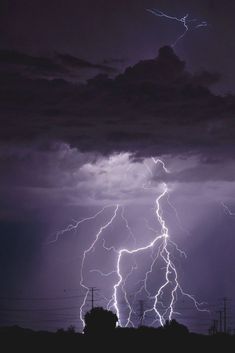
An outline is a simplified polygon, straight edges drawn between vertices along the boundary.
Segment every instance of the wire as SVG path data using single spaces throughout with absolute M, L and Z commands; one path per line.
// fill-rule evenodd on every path
M 24 301 L 34 301 L 47 300 L 65 300 L 81 298 L 84 297 L 81 295 L 75 295 L 75 296 L 57 297 L 24 297 L 0 297 L 0 300 Z
M 77 309 L 79 308 L 74 306 L 72 307 L 67 307 L 51 308 L 38 308 L 26 309 L 10 308 L 0 308 L 0 312 L 23 312 L 40 311 L 38 312 L 43 311 L 43 312 L 46 311 L 63 310 L 72 310 Z

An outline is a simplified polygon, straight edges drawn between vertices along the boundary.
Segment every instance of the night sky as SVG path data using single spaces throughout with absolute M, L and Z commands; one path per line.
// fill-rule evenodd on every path
M 229 327 L 234 328 L 235 272 L 234 254 L 235 242 L 235 144 L 235 65 L 234 23 L 235 3 L 229 0 L 152 1 L 128 0 L 113 1 L 109 0 L 46 0 L 2 0 L 0 6 L 0 213 L 0 325 L 12 325 L 53 330 L 73 324 L 80 331 L 79 308 L 85 294 L 79 283 L 83 251 L 89 247 L 100 226 L 106 223 L 112 215 L 116 204 L 120 205 L 120 213 L 111 226 L 103 232 L 106 247 L 134 247 L 123 217 L 124 213 L 135 236 L 137 245 L 142 246 L 152 239 L 152 229 L 159 232 L 159 225 L 153 210 L 157 196 L 161 193 L 162 183 L 166 183 L 169 191 L 167 199 L 162 200 L 161 207 L 172 240 L 187 254 L 186 258 L 174 249 L 173 257 L 182 287 L 200 302 L 206 302 L 210 313 L 198 313 L 189 299 L 180 295 L 176 308 L 181 314 L 174 317 L 194 331 L 205 332 L 221 307 L 223 296 L 229 299 L 230 320 Z M 84 265 L 85 285 L 97 287 L 96 305 L 106 305 L 106 299 L 112 296 L 112 287 L 117 279 L 114 275 L 103 277 L 95 269 L 107 273 L 114 269 L 116 255 L 104 250 L 101 240 Z M 149 263 L 152 254 L 148 253 L 135 260 L 139 267 L 127 282 L 128 296 L 132 301 Z M 173 49 L 172 44 L 184 31 L 183 23 L 156 16 L 145 10 L 153 8 L 180 19 L 189 13 L 189 18 L 198 20 L 189 23 L 189 30 Z M 72 223 L 94 215 L 106 205 L 110 206 L 96 218 L 81 224 L 76 231 L 57 233 Z M 153 291 L 161 276 L 161 263 L 149 280 L 149 292 Z M 153 163 L 152 156 L 163 159 L 170 173 Z M 120 298 L 121 315 L 124 323 L 128 308 Z M 121 265 L 126 275 L 134 260 L 128 259 Z M 147 308 L 149 302 L 143 292 L 135 300 L 144 299 Z M 206 27 L 193 24 L 207 22 Z M 91 308 L 88 300 L 85 310 Z M 152 323 L 150 317 L 145 324 Z

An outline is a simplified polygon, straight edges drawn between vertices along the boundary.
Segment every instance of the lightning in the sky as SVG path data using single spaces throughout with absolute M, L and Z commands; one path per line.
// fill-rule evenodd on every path
M 94 215 L 90 217 L 84 218 L 78 221 L 75 221 L 74 219 L 74 223 L 69 224 L 67 227 L 57 232 L 56 233 L 54 239 L 51 240 L 47 243 L 50 244 L 57 242 L 60 236 L 61 236 L 68 232 L 73 231 L 77 231 L 80 225 L 85 222 L 96 219 L 99 215 L 103 213 L 105 210 L 106 209 L 111 207 L 110 205 L 106 205 Z
M 221 204 L 223 208 L 225 213 L 230 216 L 235 216 L 235 212 L 231 211 L 231 209 L 223 202 L 221 202 Z
M 177 300 L 177 292 L 178 292 L 192 300 L 197 310 L 206 311 L 200 307 L 202 303 L 198 303 L 193 296 L 183 291 L 178 280 L 178 274 L 171 255 L 171 245 L 173 244 L 177 251 L 186 256 L 186 254 L 178 248 L 178 247 L 173 241 L 169 239 L 169 231 L 165 221 L 162 215 L 162 210 L 160 204 L 161 200 L 168 194 L 168 186 L 164 182 L 163 186 L 163 190 L 156 199 L 155 213 L 157 220 L 161 227 L 160 234 L 156 233 L 154 239 L 144 246 L 132 249 L 124 248 L 120 249 L 119 251 L 115 250 L 117 254 L 117 261 L 116 272 L 119 280 L 113 285 L 113 296 L 108 305 L 108 309 L 114 308 L 118 318 L 119 324 L 122 326 L 119 304 L 118 295 L 120 288 L 124 295 L 129 312 L 127 323 L 125 326 L 131 321 L 131 316 L 133 309 L 127 299 L 127 294 L 124 289 L 124 284 L 133 271 L 133 267 L 130 273 L 124 278 L 122 274 L 121 264 L 124 256 L 130 256 L 145 252 L 150 249 L 152 249 L 159 243 L 159 249 L 156 256 L 155 256 L 149 270 L 147 270 L 140 292 L 143 288 L 148 295 L 148 298 L 154 300 L 153 306 L 149 309 L 145 310 L 143 319 L 150 312 L 155 312 L 155 318 L 154 322 L 158 321 L 163 326 L 167 320 L 171 320 L 174 313 L 174 305 Z M 160 256 L 165 265 L 165 272 L 164 281 L 157 291 L 155 295 L 151 295 L 147 288 L 147 281 L 149 274 L 153 272 L 154 265 Z M 151 158 L 155 165 L 160 164 L 165 172 L 169 173 L 163 161 L 159 159 Z M 162 299 L 165 293 L 169 298 L 166 306 Z
M 162 160 L 158 158 L 152 157 L 152 160 L 155 165 L 160 164 L 165 172 L 168 173 L 169 173 L 169 171 L 165 165 L 165 164 Z M 164 194 L 163 197 L 165 194 L 164 192 Z M 161 199 L 161 194 L 160 197 Z
M 81 306 L 80 307 L 80 318 L 84 326 L 85 326 L 85 323 L 83 317 L 83 309 L 86 303 L 87 298 L 89 293 L 89 287 L 86 286 L 84 282 L 84 273 L 83 275 L 84 268 L 84 264 L 87 257 L 89 253 L 95 249 L 95 246 L 104 230 L 110 226 L 114 220 L 116 218 L 119 207 L 119 205 L 116 205 L 114 212 L 112 216 L 108 221 L 108 222 L 101 226 L 98 232 L 97 232 L 94 240 L 88 248 L 84 251 L 82 259 L 80 275 L 80 286 L 85 290 L 85 294 L 84 299 Z
M 178 36 L 172 45 L 172 47 L 175 47 L 178 42 L 185 37 L 186 33 L 192 28 L 193 29 L 195 29 L 203 27 L 207 27 L 208 25 L 206 21 L 201 21 L 201 22 L 196 19 L 189 19 L 189 14 L 187 14 L 184 16 L 180 18 L 179 18 L 175 16 L 171 16 L 163 12 L 156 9 L 147 9 L 145 10 L 156 16 L 161 17 L 167 18 L 167 19 L 179 22 L 180 23 L 183 25 L 184 29 L 183 33 Z
M 168 204 L 172 209 L 175 214 L 176 218 L 178 224 L 180 229 L 185 233 L 189 235 L 190 235 L 190 233 L 182 224 L 182 222 L 180 218 L 176 208 L 171 201 L 170 198 L 169 193 L 167 196 L 167 202 Z
M 179 295 L 184 296 L 191 300 L 198 311 L 208 311 L 195 299 L 193 295 L 186 293 L 179 282 L 179 278 L 174 260 L 175 260 L 175 251 L 186 258 L 186 255 L 170 237 L 169 230 L 164 217 L 162 204 L 164 200 L 177 213 L 176 209 L 170 204 L 168 194 L 170 192 L 166 183 L 162 183 L 161 191 L 155 198 L 154 215 L 160 230 L 156 230 L 148 224 L 146 219 L 146 228 L 154 234 L 153 238 L 144 245 L 137 246 L 137 240 L 125 214 L 124 206 L 117 205 L 104 207 L 94 215 L 75 222 L 69 225 L 64 229 L 56 233 L 56 237 L 52 242 L 57 241 L 62 234 L 73 230 L 77 230 L 81 224 L 95 219 L 100 215 L 108 208 L 113 207 L 113 212 L 109 219 L 102 225 L 98 229 L 93 240 L 87 249 L 84 250 L 82 257 L 80 273 L 80 285 L 84 291 L 84 297 L 80 309 L 80 320 L 85 327 L 84 316 L 84 309 L 87 302 L 90 289 L 86 281 L 85 266 L 89 260 L 89 255 L 95 251 L 98 242 L 102 239 L 102 248 L 106 251 L 113 252 L 114 264 L 114 268 L 109 272 L 104 272 L 99 269 L 95 268 L 89 271 L 104 277 L 111 277 L 116 279 L 112 287 L 112 295 L 107 304 L 107 309 L 114 310 L 118 318 L 118 324 L 125 327 L 134 326 L 136 321 L 135 301 L 140 293 L 145 293 L 148 301 L 151 305 L 143 312 L 143 321 L 148 318 L 148 314 L 151 313 L 155 316 L 152 324 L 158 323 L 163 326 L 167 320 L 171 320 L 175 314 L 180 314 L 173 311 Z M 108 229 L 117 217 L 122 221 L 128 234 L 128 245 L 119 249 L 115 245 L 107 246 L 104 231 Z M 139 270 L 137 258 L 140 255 L 146 255 L 148 261 L 151 260 L 150 265 L 145 272 L 144 278 L 139 281 L 132 301 L 130 297 L 127 284 L 131 279 L 134 273 Z M 153 290 L 149 284 L 149 278 L 154 275 L 154 270 L 156 265 L 160 263 L 159 277 L 156 282 L 158 287 Z M 153 167 L 161 166 L 163 173 L 170 173 L 164 162 L 159 158 L 152 157 Z M 127 313 L 126 318 L 122 315 L 120 305 L 123 298 Z M 152 179 L 154 175 L 152 168 L 149 167 Z M 127 266 L 124 260 L 131 261 L 131 265 Z M 152 256 L 148 256 L 150 250 Z M 153 188 L 148 188 L 152 192 Z
M 132 230 L 130 226 L 129 225 L 128 221 L 125 215 L 124 214 L 125 209 L 123 206 L 122 209 L 121 216 L 124 222 L 124 223 L 129 235 L 127 240 L 129 240 L 130 237 L 132 239 L 134 244 L 136 245 L 136 239 Z

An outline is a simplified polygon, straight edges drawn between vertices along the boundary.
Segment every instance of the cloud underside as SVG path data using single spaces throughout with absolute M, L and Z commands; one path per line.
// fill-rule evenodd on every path
M 233 158 L 235 130 L 234 118 L 235 110 L 235 97 L 231 96 L 221 97 L 215 96 L 208 87 L 219 80 L 219 74 L 207 72 L 191 74 L 185 69 L 185 63 L 181 61 L 169 47 L 162 47 L 156 59 L 142 61 L 132 67 L 127 68 L 124 73 L 112 78 L 103 73 L 88 80 L 86 84 L 76 84 L 67 78 L 65 74 L 63 79 L 36 78 L 30 73 L 26 74 L 21 70 L 1 71 L 0 104 L 1 123 L 0 136 L 2 143 L 8 142 L 21 143 L 36 141 L 64 141 L 84 152 L 91 151 L 106 154 L 123 151 L 133 152 L 141 156 L 148 156 L 152 154 L 201 154 L 211 158 L 212 156 Z M 69 69 L 80 66 L 91 66 L 104 72 L 112 69 L 107 66 L 95 65 L 67 55 L 57 54 L 56 64 L 49 61 L 37 60 L 26 57 L 14 58 L 14 65 L 21 60 L 27 68 L 38 66 L 46 68 L 48 76 L 57 70 L 63 72 Z M 11 68 L 13 58 L 5 57 L 4 66 L 7 62 Z

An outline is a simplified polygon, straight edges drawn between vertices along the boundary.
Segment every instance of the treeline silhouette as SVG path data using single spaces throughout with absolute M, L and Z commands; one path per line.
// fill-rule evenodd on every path
M 67 330 L 59 329 L 56 333 L 44 331 L 35 331 L 28 329 L 21 328 L 17 326 L 0 328 L 0 348 L 2 352 L 26 352 L 45 351 L 56 352 L 60 351 L 67 352 L 77 352 L 92 349 L 107 351 L 111 352 L 117 350 L 122 353 L 122 350 L 129 349 L 146 353 L 145 351 L 154 352 L 163 348 L 164 352 L 171 351 L 185 350 L 189 351 L 203 349 L 220 349 L 232 351 L 235 347 L 235 336 L 225 334 L 205 335 L 190 333 L 187 327 L 174 320 L 167 322 L 164 327 L 157 328 L 142 326 L 138 328 L 122 328 L 117 326 L 118 320 L 116 314 L 97 306 L 85 314 L 85 327 L 83 333 L 77 333 L 74 327 L 70 326 Z

